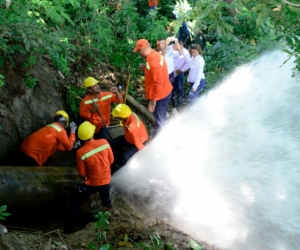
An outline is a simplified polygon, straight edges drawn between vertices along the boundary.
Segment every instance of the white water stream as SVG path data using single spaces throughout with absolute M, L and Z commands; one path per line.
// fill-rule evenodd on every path
M 169 224 L 201 240 L 225 249 L 240 250 L 300 250 L 300 85 L 295 78 L 291 77 L 292 60 L 280 67 L 287 57 L 284 53 L 276 51 L 265 55 L 247 65 L 240 67 L 216 88 L 200 98 L 195 104 L 170 122 L 159 135 L 129 161 L 127 165 L 114 175 L 112 182 L 126 198 L 127 202 L 140 214 L 151 220 L 156 218 L 167 219 Z

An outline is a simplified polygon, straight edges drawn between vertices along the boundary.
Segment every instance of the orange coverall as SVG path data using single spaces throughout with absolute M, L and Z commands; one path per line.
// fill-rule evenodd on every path
M 153 6 L 157 6 L 159 1 L 160 0 L 148 0 L 148 5 L 149 7 Z
M 69 139 L 66 131 L 61 125 L 60 127 L 59 123 L 54 122 L 38 130 L 25 139 L 21 145 L 21 150 L 26 154 L 34 159 L 40 165 L 38 166 L 42 166 L 45 162 L 56 150 L 63 151 L 71 150 L 75 141 L 75 133 L 70 133 Z
M 150 100 L 157 101 L 162 99 L 168 96 L 171 92 L 173 88 L 171 83 L 169 80 L 169 76 L 166 63 L 163 57 L 158 51 L 152 50 L 150 54 L 146 57 L 146 63 L 144 72 L 145 78 L 145 90 L 146 98 Z
M 123 102 L 119 100 L 116 95 L 111 92 L 100 92 L 99 97 L 100 98 L 95 98 L 94 99 L 92 95 L 87 95 L 80 103 L 80 108 L 79 113 L 81 117 L 96 126 L 96 128 L 95 132 L 97 133 L 101 130 L 100 129 L 104 127 L 104 125 L 97 111 L 93 113 L 89 112 L 92 108 L 93 104 L 93 99 L 98 106 L 99 110 L 101 113 L 106 126 L 110 126 L 110 121 L 111 103 L 119 103 Z
M 99 186 L 109 184 L 111 179 L 111 172 L 110 167 L 114 160 L 113 154 L 110 146 L 107 140 L 103 139 L 96 140 L 92 139 L 85 142 L 84 146 L 77 150 L 76 156 L 77 168 L 79 175 L 86 177 L 85 184 L 91 186 Z
M 123 123 L 124 127 L 124 134 L 126 141 L 132 144 L 134 144 L 140 151 L 144 146 L 144 144 L 142 144 L 148 140 L 148 133 L 145 126 L 143 122 L 136 114 L 132 112 L 130 116 L 127 119 L 125 123 Z

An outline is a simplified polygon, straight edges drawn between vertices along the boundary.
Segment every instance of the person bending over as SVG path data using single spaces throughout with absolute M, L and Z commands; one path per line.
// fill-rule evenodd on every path
M 121 119 L 122 125 L 124 129 L 124 134 L 110 141 L 111 146 L 114 153 L 115 158 L 115 162 L 112 166 L 112 173 L 116 172 L 120 167 L 124 166 L 127 162 L 135 153 L 144 148 L 144 146 L 148 139 L 148 134 L 145 126 L 142 120 L 134 113 L 131 110 L 126 104 L 119 104 L 113 109 L 112 114 L 115 118 Z M 121 151 L 125 148 L 125 151 Z

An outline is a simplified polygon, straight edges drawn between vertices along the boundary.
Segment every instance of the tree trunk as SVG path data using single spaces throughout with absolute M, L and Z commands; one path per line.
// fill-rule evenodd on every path
M 150 113 L 146 107 L 145 107 L 141 104 L 136 101 L 132 96 L 128 95 L 126 100 L 129 105 L 130 106 L 138 113 L 140 113 L 137 115 L 141 115 L 143 116 L 152 123 L 153 126 L 155 124 L 155 120 L 153 114 Z

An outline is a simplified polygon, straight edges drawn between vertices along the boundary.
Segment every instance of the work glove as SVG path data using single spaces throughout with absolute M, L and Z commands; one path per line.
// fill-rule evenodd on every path
M 75 149 L 81 146 L 81 144 L 79 140 L 75 142 L 74 141 L 73 148 L 74 149 Z
M 73 122 L 71 122 L 69 126 L 70 126 L 70 132 L 75 134 L 76 128 L 77 130 L 77 125 Z

